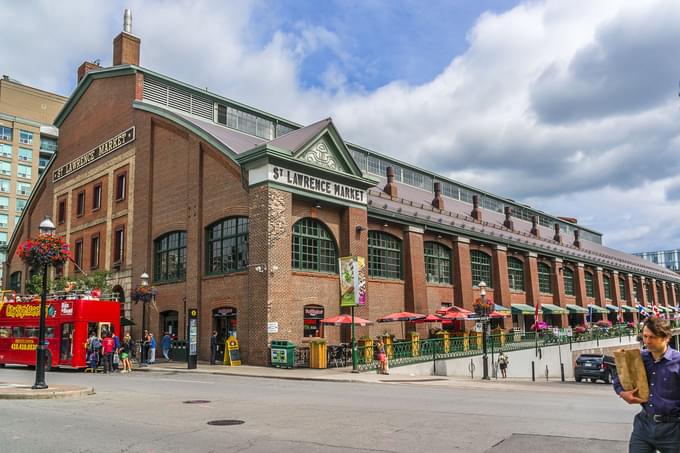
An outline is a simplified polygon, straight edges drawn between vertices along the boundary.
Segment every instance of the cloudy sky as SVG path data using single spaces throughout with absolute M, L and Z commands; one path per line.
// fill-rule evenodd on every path
M 69 96 L 75 86 L 75 70 L 82 61 L 98 59 L 106 66 L 111 65 L 112 39 L 122 28 L 122 11 L 127 7 L 133 10 L 133 33 L 140 37 L 142 66 L 301 123 L 308 123 L 331 116 L 345 139 L 557 215 L 576 217 L 582 224 L 602 232 L 607 245 L 631 252 L 680 247 L 680 172 L 680 116 L 679 81 L 680 5 L 679 1 L 575 0 L 523 1 L 497 0 L 265 0 L 253 1 L 197 0 L 81 1 L 26 0 L 6 3 L 0 9 L 0 42 L 4 43 L 0 72 L 27 84 Z

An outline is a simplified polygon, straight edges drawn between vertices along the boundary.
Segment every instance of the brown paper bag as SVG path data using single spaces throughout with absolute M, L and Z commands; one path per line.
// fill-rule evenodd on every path
M 646 371 L 641 355 L 640 350 L 636 349 L 622 350 L 614 351 L 618 377 L 623 389 L 627 391 L 637 388 L 637 396 L 646 402 L 649 397 L 649 390 Z

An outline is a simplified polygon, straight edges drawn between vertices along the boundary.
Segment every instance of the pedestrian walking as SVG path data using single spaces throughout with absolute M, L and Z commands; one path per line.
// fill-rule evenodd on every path
M 148 340 L 149 346 L 149 352 L 147 364 L 151 364 L 155 363 L 155 357 L 156 345 L 157 347 L 155 336 L 150 331 L 149 334 Z
M 114 350 L 112 358 L 113 367 L 113 371 L 118 371 L 119 366 L 120 362 L 120 356 L 119 358 L 121 344 L 119 337 L 115 334 L 115 330 L 111 330 L 111 335 L 114 342 Z M 114 329 L 114 327 L 112 324 L 111 328 Z
M 388 375 L 389 373 L 387 357 L 383 340 L 379 337 L 376 342 L 376 349 L 378 364 L 378 374 L 384 374 Z
M 141 363 L 148 363 L 149 353 L 149 331 L 144 329 L 144 333 L 142 339 L 141 359 Z
M 134 344 L 129 334 L 127 334 L 124 338 L 121 348 L 120 353 L 120 357 L 123 368 L 122 373 L 132 372 L 132 368 L 130 359 L 131 349 Z
M 214 330 L 210 339 L 210 365 L 214 365 L 216 361 L 217 345 L 217 331 Z
M 171 344 L 172 340 L 170 334 L 167 332 L 165 332 L 163 337 L 161 341 L 162 352 L 164 359 L 165 357 L 166 362 L 170 362 L 171 360 L 169 357 L 169 353 L 171 348 Z
M 95 372 L 98 366 L 100 358 L 101 342 L 95 331 L 91 331 L 89 337 L 87 341 L 87 361 L 92 372 Z
M 102 350 L 104 366 L 104 373 L 113 372 L 113 353 L 115 348 L 115 344 L 113 339 L 107 331 L 102 342 Z
M 501 350 L 500 353 L 498 360 L 499 367 L 501 372 L 502 378 L 507 378 L 507 368 L 509 363 L 509 359 L 507 355 Z
M 663 453 L 680 452 L 680 384 L 680 352 L 671 349 L 668 344 L 671 338 L 671 330 L 669 322 L 656 317 L 649 317 L 644 322 L 642 333 L 643 342 L 646 347 L 641 353 L 650 390 L 649 401 L 644 401 L 637 394 L 638 388 L 627 391 L 623 390 L 617 375 L 613 379 L 613 386 L 618 396 L 629 404 L 640 404 L 642 409 L 634 418 L 633 430 L 629 442 L 629 453 L 653 453 L 657 451 Z

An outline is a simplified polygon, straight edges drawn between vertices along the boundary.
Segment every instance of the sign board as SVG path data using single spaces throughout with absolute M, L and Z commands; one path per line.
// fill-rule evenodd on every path
M 571 337 L 573 336 L 573 332 L 572 327 L 567 327 L 566 330 L 566 335 L 567 337 Z
M 241 365 L 240 357 L 240 353 L 238 341 L 235 336 L 231 336 L 226 339 L 225 345 L 227 352 L 225 355 L 224 365 L 237 366 Z
M 267 333 L 271 334 L 274 333 L 278 333 L 279 329 L 278 322 L 268 322 L 267 327 Z
M 553 328 L 552 331 L 553 329 L 553 334 L 555 337 L 559 337 L 560 335 L 560 329 L 558 328 Z
M 271 349 L 271 362 L 274 363 L 286 363 L 287 361 L 287 350 L 285 349 Z
M 366 283 L 367 279 L 365 258 L 360 256 L 339 257 L 339 272 L 341 296 L 340 306 L 346 307 L 359 306 L 364 306 L 366 303 Z
M 479 322 L 475 323 L 475 332 L 480 333 L 484 332 L 483 331 L 483 324 L 482 322 Z
M 67 176 L 72 173 L 77 171 L 103 157 L 119 149 L 135 140 L 135 128 L 134 126 L 120 133 L 89 151 L 79 156 L 73 160 L 53 171 L 53 183 Z
M 188 369 L 197 369 L 198 351 L 198 310 L 193 308 L 188 311 L 188 340 L 187 363 Z

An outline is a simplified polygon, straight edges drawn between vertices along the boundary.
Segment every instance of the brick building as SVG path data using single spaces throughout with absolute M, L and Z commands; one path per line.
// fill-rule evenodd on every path
M 137 322 L 132 335 L 140 337 L 141 304 L 130 304 L 129 294 L 147 271 L 158 292 L 155 306 L 149 306 L 149 328 L 157 334 L 169 329 L 183 337 L 186 309 L 199 309 L 200 357 L 208 358 L 210 332 L 217 329 L 221 335 L 237 334 L 245 364 L 266 364 L 270 340 L 288 339 L 298 343 L 319 332 L 318 319 L 339 314 L 338 256 L 356 255 L 368 258 L 367 305 L 357 310 L 358 316 L 374 320 L 387 313 L 405 310 L 429 314 L 447 304 L 471 309 L 481 280 L 487 282 L 489 298 L 514 315 L 503 326 L 525 328 L 533 323 L 534 306 L 540 303 L 542 316 L 555 326 L 579 323 L 590 305 L 607 318 L 623 307 L 629 320 L 634 320 L 634 301 L 677 307 L 680 279 L 677 274 L 639 258 L 602 246 L 600 233 L 578 225 L 575 220 L 555 217 L 344 141 L 330 118 L 303 126 L 139 67 L 140 40 L 125 30 L 115 39 L 113 66 L 105 69 L 86 62 L 78 69 L 80 83 L 55 121 L 60 130 L 59 153 L 38 183 L 8 248 L 11 257 L 20 242 L 34 235 L 44 214 L 53 215 L 58 233 L 65 236 L 84 272 L 106 268 L 123 296 L 124 314 Z M 386 330 L 402 335 L 398 323 L 358 328 L 358 335 L 375 335 Z M 9 262 L 7 275 L 16 279 L 30 271 L 15 257 Z M 332 344 L 341 340 L 340 328 L 326 328 L 324 334 Z M 66 276 L 78 271 L 71 265 L 65 266 Z M 423 336 L 428 327 L 416 326 Z

